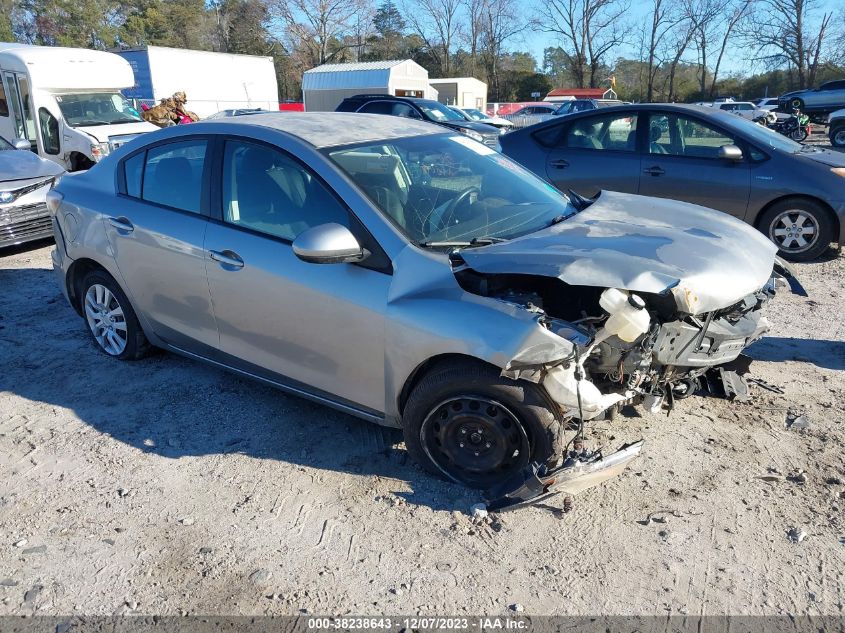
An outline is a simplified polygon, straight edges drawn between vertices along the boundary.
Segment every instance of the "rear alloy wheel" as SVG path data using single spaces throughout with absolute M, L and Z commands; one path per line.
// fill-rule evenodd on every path
M 829 135 L 830 141 L 832 146 L 837 147 L 845 147 L 845 125 L 840 125 L 831 129 Z
M 472 362 L 459 362 L 454 365 L 442 366 L 425 376 L 411 393 L 403 413 L 403 424 L 406 447 L 413 458 L 430 472 L 474 488 L 488 488 L 500 483 L 532 462 L 555 464 L 562 449 L 561 422 L 552 411 L 556 408 L 542 389 L 532 383 L 502 378 L 495 368 Z
M 798 98 L 793 98 L 795 99 L 790 100 L 790 107 L 794 110 L 798 110 L 803 112 L 804 107 L 804 103 L 802 99 Z
M 815 259 L 827 249 L 833 236 L 833 228 L 828 213 L 818 203 L 808 200 L 785 200 L 775 205 L 767 211 L 761 221 L 761 227 L 770 239 L 778 246 L 783 257 L 792 261 L 809 261 Z
M 133 360 L 143 357 L 148 350 L 149 345 L 127 297 L 112 278 L 107 273 L 97 270 L 87 274 L 82 283 L 82 311 L 91 333 L 99 348 L 108 355 L 123 360 Z

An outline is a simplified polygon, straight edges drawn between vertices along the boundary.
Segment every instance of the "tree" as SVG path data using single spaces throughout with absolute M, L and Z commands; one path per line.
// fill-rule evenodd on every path
M 528 24 L 524 17 L 519 14 L 519 7 L 510 0 L 483 0 L 479 10 L 479 47 L 480 57 L 485 70 L 487 79 L 491 94 L 490 98 L 494 101 L 501 101 L 502 93 L 500 79 L 500 72 L 504 48 L 510 40 L 527 28 Z
M 804 88 L 814 85 L 833 14 L 829 12 L 825 13 L 817 20 L 814 15 L 819 0 L 757 0 L 750 24 L 745 34 L 748 41 L 756 49 L 759 59 L 772 68 L 786 65 L 796 70 L 799 88 Z
M 400 57 L 404 51 L 404 37 L 406 26 L 404 18 L 392 0 L 385 0 L 376 10 L 371 21 L 376 33 L 367 40 L 369 45 L 374 54 L 366 56 L 384 60 L 395 59 Z
M 453 48 L 459 36 L 459 16 L 460 0 L 414 0 L 405 7 L 408 25 L 424 42 L 428 53 L 438 66 L 438 76 L 446 77 L 451 76 Z
M 216 36 L 215 49 L 224 52 L 243 54 L 266 55 L 272 52 L 276 47 L 276 43 L 270 35 L 266 27 L 269 17 L 267 6 L 260 0 L 221 0 L 210 6 L 215 16 Z
M 357 15 L 364 7 L 364 0 L 273 0 L 271 11 L 279 16 L 285 25 L 291 48 L 295 50 L 301 66 L 305 66 L 303 70 L 332 61 L 342 51 L 354 46 L 356 42 L 342 43 L 343 37 L 351 30 Z
M 569 57 L 569 63 L 578 87 L 596 87 L 600 81 L 599 70 L 608 56 L 623 43 L 627 28 L 624 17 L 629 8 L 628 0 L 544 0 L 539 6 L 535 22 L 537 28 L 560 36 L 563 41 L 563 49 Z

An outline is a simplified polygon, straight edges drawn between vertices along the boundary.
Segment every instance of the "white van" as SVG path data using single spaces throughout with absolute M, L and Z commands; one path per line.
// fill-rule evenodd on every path
M 13 143 L 18 139 L 26 139 L 34 152 L 57 163 L 69 171 L 87 169 L 112 150 L 142 133 L 159 129 L 152 124 L 142 121 L 139 113 L 131 107 L 120 91 L 135 84 L 130 64 L 118 55 L 94 50 L 0 43 L 0 135 Z

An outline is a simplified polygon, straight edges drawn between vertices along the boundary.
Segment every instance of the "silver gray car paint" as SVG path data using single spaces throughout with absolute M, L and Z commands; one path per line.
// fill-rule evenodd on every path
M 484 248 L 464 251 L 463 258 L 473 270 L 488 273 L 519 273 L 558 277 L 570 285 L 620 288 L 633 291 L 658 294 L 669 291 L 697 298 L 692 304 L 679 305 L 684 311 L 699 314 L 727 307 L 763 286 L 771 275 L 771 265 L 777 248 L 766 237 L 746 224 L 724 214 L 717 214 L 700 206 L 661 199 L 604 191 L 596 201 L 578 215 L 538 232 Z
M 0 150 L 0 190 L 6 190 L 10 188 L 9 181 L 29 180 L 34 181 L 54 177 L 61 174 L 65 171 L 54 162 L 41 158 L 36 154 L 28 150 Z M 24 185 L 15 182 L 13 186 L 18 187 Z
M 66 197 L 57 215 L 59 250 L 53 259 L 63 292 L 68 297 L 68 276 L 75 262 L 85 259 L 98 263 L 123 286 L 151 343 L 240 371 L 370 420 L 400 426 L 400 395 L 410 376 L 425 362 L 444 354 L 464 354 L 503 368 L 522 350 L 539 346 L 564 352 L 573 345 L 540 325 L 538 315 L 518 305 L 469 293 L 460 288 L 446 254 L 412 246 L 340 170 L 304 138 L 321 145 L 372 140 L 373 135 L 398 136 L 443 133 L 439 126 L 378 116 L 369 117 L 365 131 L 361 115 L 322 114 L 335 122 L 312 124 L 300 115 L 264 114 L 163 129 L 127 144 L 87 173 L 64 179 L 58 190 Z M 167 217 L 186 216 L 170 212 L 144 220 L 128 198 L 115 196 L 115 167 L 119 159 L 144 143 L 214 132 L 269 142 L 299 157 L 334 189 L 368 229 L 393 262 L 392 276 L 352 264 L 309 265 L 295 257 L 290 245 L 210 222 L 197 215 L 165 227 Z M 240 252 L 245 267 L 233 271 L 208 256 L 210 250 Z M 627 263 L 632 274 L 647 279 L 655 262 L 645 257 Z M 696 281 L 696 274 L 688 278 L 675 249 L 666 264 L 683 283 Z M 620 201 L 616 220 L 636 220 L 636 209 L 624 210 Z M 135 228 L 129 233 L 114 226 L 108 219 L 129 220 Z M 716 235 L 711 221 L 706 223 L 715 238 L 730 239 L 730 235 Z M 666 251 L 649 246 L 659 262 Z M 665 227 L 642 226 L 643 233 L 658 229 L 665 235 Z M 609 270 L 610 277 L 623 275 L 620 267 Z M 738 292 L 747 285 L 736 280 L 732 287 Z M 493 249 L 490 261 L 505 259 Z M 746 283 L 757 280 L 756 267 Z M 478 256 L 492 247 L 471 251 Z

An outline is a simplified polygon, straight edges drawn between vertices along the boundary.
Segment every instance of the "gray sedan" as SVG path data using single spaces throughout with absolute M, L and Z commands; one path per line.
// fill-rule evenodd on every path
M 592 196 L 601 189 L 681 200 L 724 211 L 758 228 L 778 246 L 783 257 L 798 261 L 813 260 L 826 250 L 831 242 L 845 243 L 845 154 L 802 145 L 761 126 L 728 113 L 701 106 L 665 104 L 621 105 L 598 112 L 577 113 L 502 136 L 502 151 L 563 191 L 570 189 L 584 196 Z
M 395 117 L 342 113 L 269 113 L 168 128 L 133 140 L 86 173 L 63 180 L 49 197 L 58 239 L 52 258 L 59 285 L 103 353 L 124 360 L 138 359 L 154 345 L 246 375 L 376 423 L 403 428 L 409 453 L 431 471 L 471 486 L 503 485 L 535 461 L 573 493 L 613 475 L 639 452 L 639 443 L 612 454 L 578 449 L 564 452 L 566 421 L 586 422 L 647 397 L 650 408 L 694 392 L 701 375 L 734 359 L 767 329 L 762 309 L 774 292 L 775 248 L 757 232 L 735 219 L 693 205 L 608 193 L 593 202 L 565 196 L 494 150 L 441 126 Z
M 53 233 L 50 217 L 46 204 L 46 193 L 65 171 L 54 162 L 41 158 L 30 150 L 30 142 L 21 139 L 14 145 L 0 137 L 0 247 L 15 245 L 31 241 L 52 237 Z

